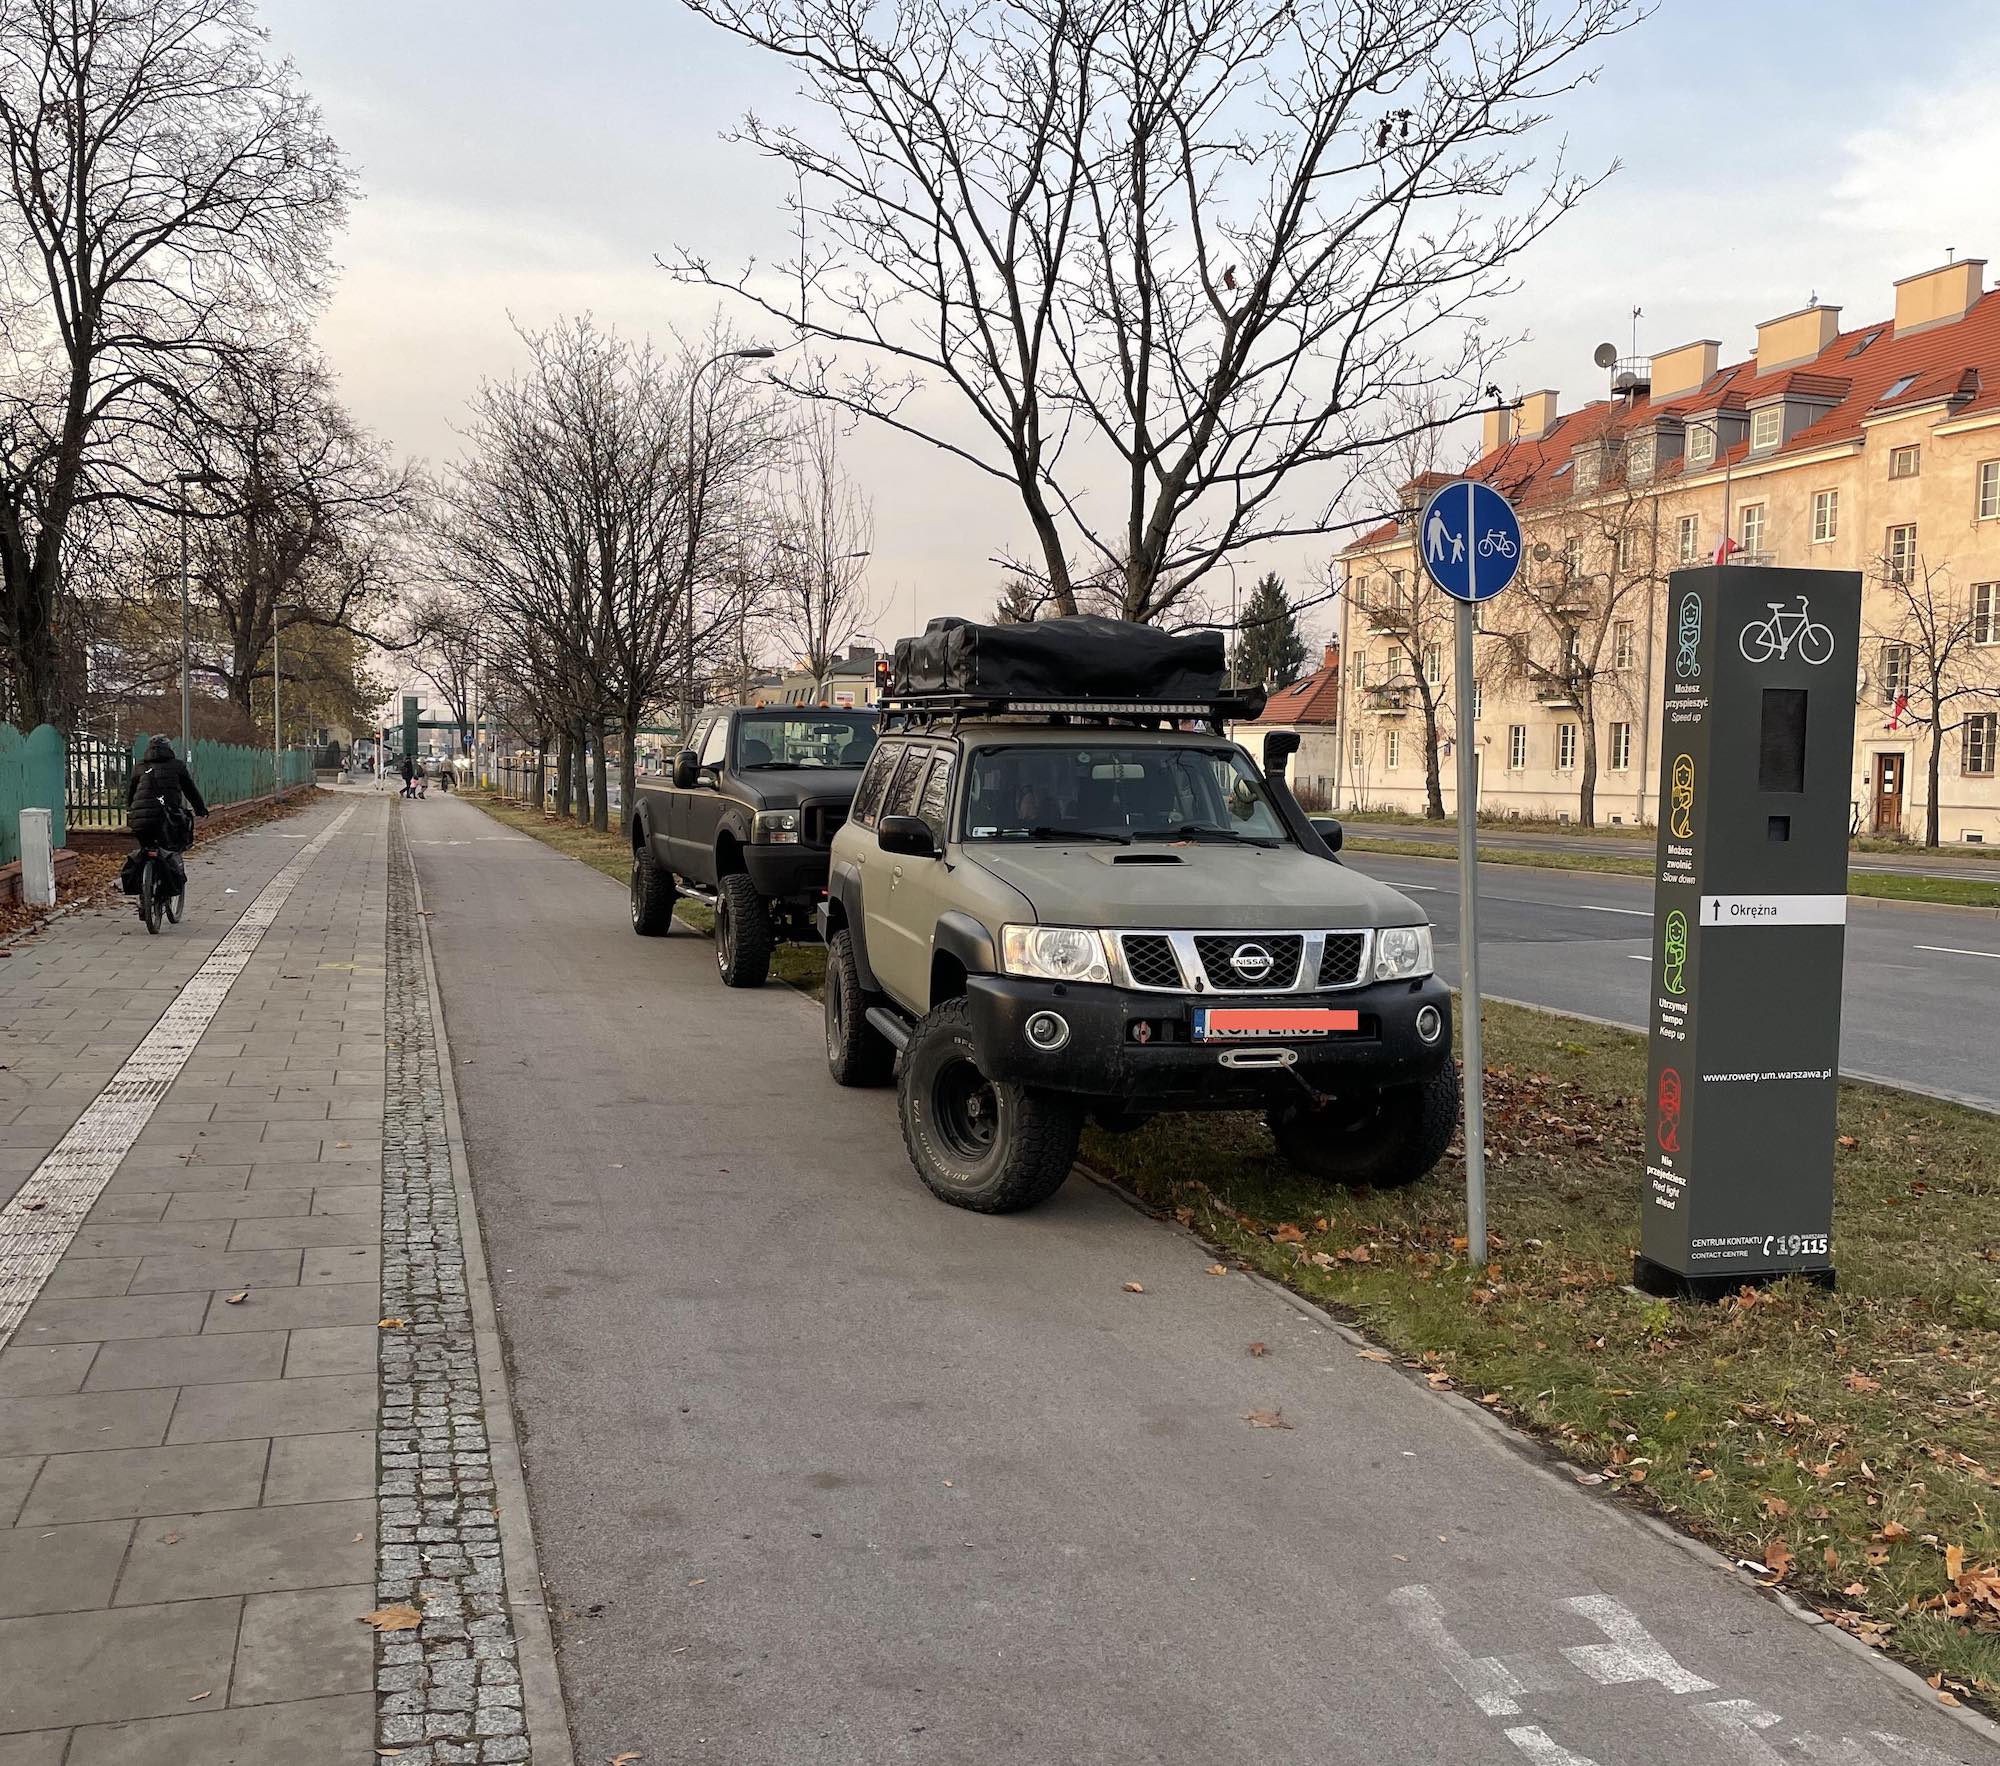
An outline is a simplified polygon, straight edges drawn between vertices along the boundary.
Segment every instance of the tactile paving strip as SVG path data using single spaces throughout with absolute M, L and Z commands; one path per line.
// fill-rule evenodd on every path
M 303 848 L 264 887 L 118 1071 L 0 1213 L 0 1349 L 4 1349 L 100 1195 L 184 1065 L 282 907 L 316 857 L 356 812 L 349 806 Z

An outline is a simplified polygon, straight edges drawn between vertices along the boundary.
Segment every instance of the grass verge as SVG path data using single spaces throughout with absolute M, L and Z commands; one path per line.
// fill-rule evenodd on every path
M 1222 1249 L 1355 1322 L 1440 1387 L 1458 1388 L 1550 1444 L 1595 1479 L 1754 1564 L 1842 1627 L 1937 1677 L 1942 1691 L 1993 1708 L 2000 1698 L 2000 1421 L 1991 1395 L 2000 1387 L 2000 1119 L 1870 1085 L 1843 1084 L 1837 1172 L 1838 1291 L 1787 1282 L 1714 1306 L 1649 1299 L 1629 1290 L 1643 1160 L 1644 1039 L 1628 1032 L 1488 1003 L 1489 1198 L 1498 1254 L 1483 1279 L 1465 1261 L 1460 1150 L 1423 1183 L 1398 1194 L 1327 1192 L 1283 1165 L 1257 1117 L 1167 1117 L 1132 1135 L 1088 1134 L 1085 1155 L 1095 1167 Z M 475 794 L 486 813 L 624 882 L 631 862 L 623 841 Z M 825 966 L 820 948 L 783 948 L 773 975 L 816 994 Z M 682 916 L 706 921 L 706 908 L 683 902 Z
M 1845 1629 L 1941 1678 L 1941 1689 L 1991 1707 L 2000 1699 L 2000 1430 L 1992 1395 L 2000 1381 L 2000 1120 L 1874 1086 L 1843 1085 L 1837 1172 L 1838 1292 L 1790 1281 L 1711 1306 L 1644 1298 L 1629 1288 L 1639 1209 L 1645 1052 L 1640 1036 L 1491 1003 L 1487 1008 L 1490 1207 L 1498 1255 L 1482 1280 L 1464 1258 L 1461 1149 L 1424 1182 L 1398 1194 L 1327 1192 L 1282 1165 L 1260 1120 L 1247 1116 L 1166 1118 L 1128 1137 L 1090 1133 L 1085 1155 L 1101 1170 L 1239 1259 L 1354 1321 L 1441 1387 L 1455 1387 L 1552 1444 L 1588 1476 L 1676 1520 L 1733 1557 L 1748 1560 Z
M 2000 881 L 1869 871 L 1849 873 L 1848 894 L 1853 897 L 1932 903 L 2000 910 Z M 1652 876 L 1654 865 L 1651 858 L 1594 852 L 1559 852 L 1483 846 L 1478 853 L 1481 863 L 1644 877 Z M 1444 856 L 1437 843 L 1350 834 L 1343 850 L 1436 859 Z

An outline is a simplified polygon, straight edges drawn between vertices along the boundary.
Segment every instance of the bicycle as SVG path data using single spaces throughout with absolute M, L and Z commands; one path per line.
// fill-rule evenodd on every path
M 1509 536 L 1497 530 L 1490 530 L 1479 540 L 1477 549 L 1480 557 L 1490 557 L 1496 554 L 1510 558 L 1516 556 L 1518 548 Z
M 167 923 L 178 924 L 185 905 L 185 873 L 184 865 L 177 883 L 172 868 L 166 861 L 177 856 L 167 849 L 149 845 L 142 848 L 138 910 L 149 935 L 158 935 L 163 916 Z
M 1797 610 L 1787 611 L 1781 603 L 1768 603 L 1770 619 L 1746 625 L 1739 635 L 1739 651 L 1747 662 L 1758 663 L 1788 658 L 1796 641 L 1801 660 L 1818 667 L 1832 658 L 1836 643 L 1830 628 L 1811 620 L 1808 596 L 1799 595 Z

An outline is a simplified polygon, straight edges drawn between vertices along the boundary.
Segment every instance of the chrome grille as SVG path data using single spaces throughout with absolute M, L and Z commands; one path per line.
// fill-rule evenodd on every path
M 1183 986 L 1183 980 L 1170 938 L 1162 933 L 1125 934 L 1121 942 L 1127 970 L 1134 985 L 1145 989 L 1178 990 Z
M 1365 934 L 1358 932 L 1331 932 L 1326 935 L 1318 971 L 1317 986 L 1322 989 L 1351 987 L 1362 979 L 1362 968 L 1367 940 Z
M 1210 988 L 1220 991 L 1260 992 L 1290 991 L 1297 981 L 1304 939 L 1302 935 L 1233 934 L 1196 936 L 1195 947 Z M 1268 967 L 1246 969 L 1237 966 L 1238 959 L 1259 953 L 1268 960 Z

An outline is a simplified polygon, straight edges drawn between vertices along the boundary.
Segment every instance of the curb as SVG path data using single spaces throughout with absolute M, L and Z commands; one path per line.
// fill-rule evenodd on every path
M 437 1052 L 448 1153 L 459 1213 L 467 1296 L 471 1311 L 497 1509 L 500 1543 L 532 1757 L 539 1766 L 575 1766 L 575 1755 L 562 1693 L 537 1552 L 534 1544 L 517 1428 L 462 1129 L 444 1007 L 438 982 L 419 869 L 411 859 L 411 870 L 426 985 Z

